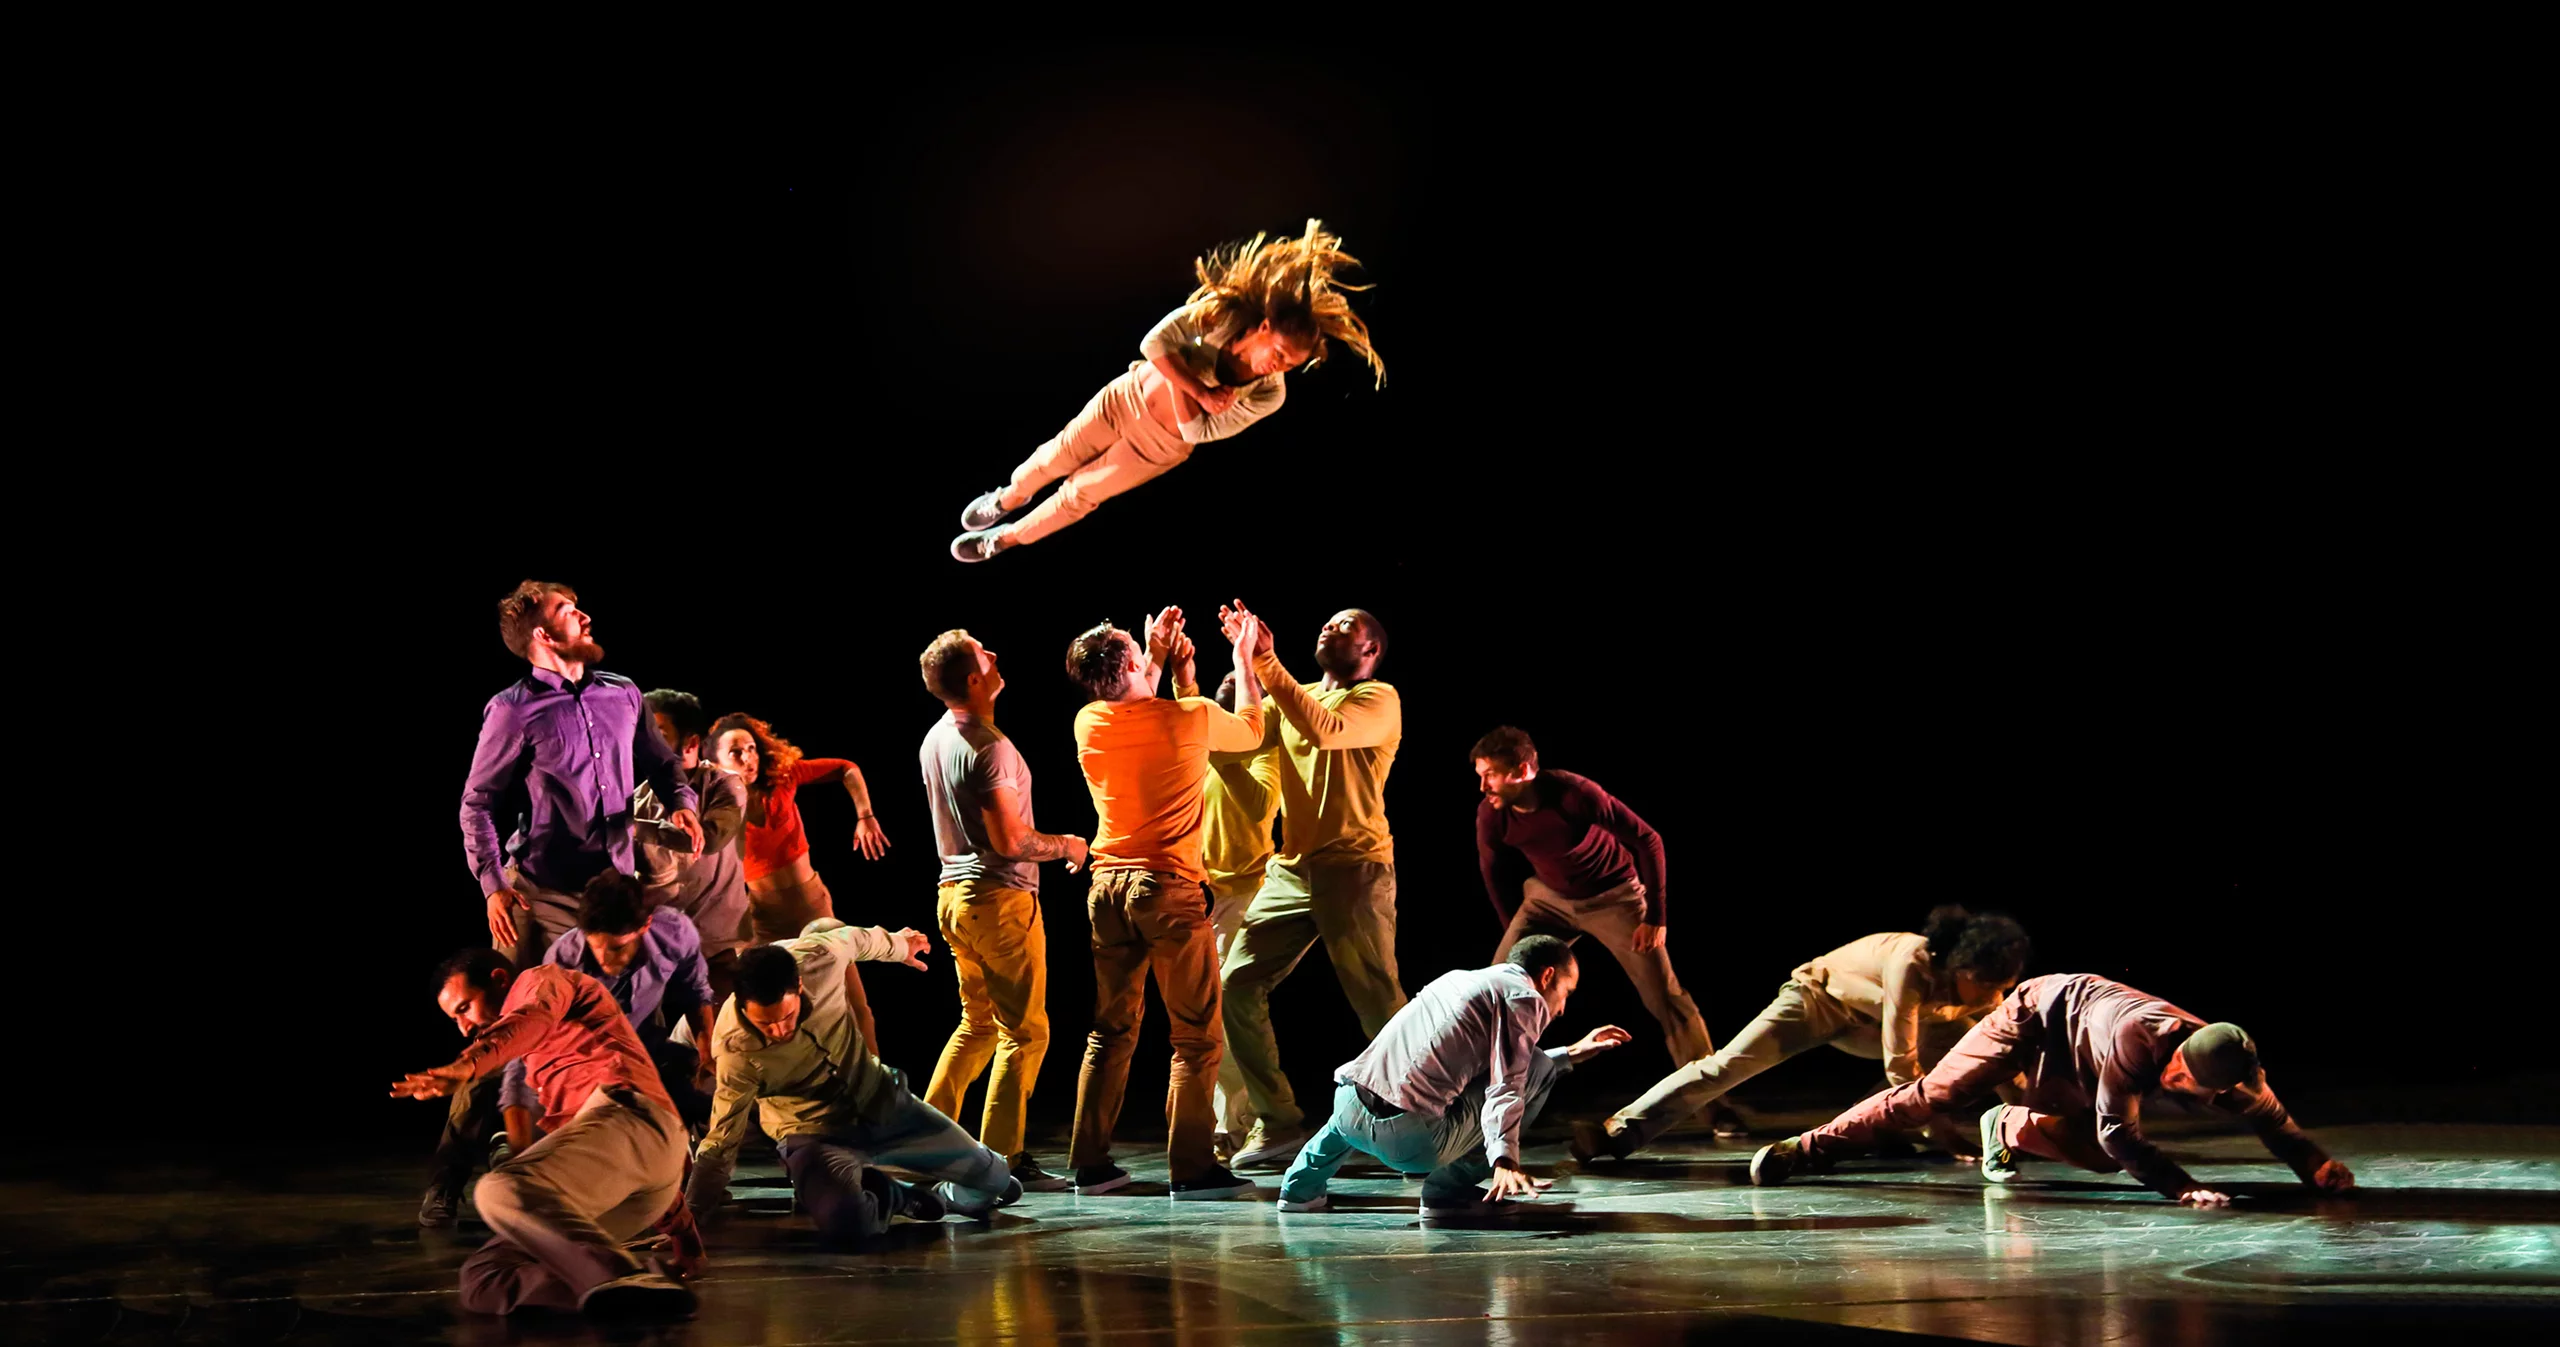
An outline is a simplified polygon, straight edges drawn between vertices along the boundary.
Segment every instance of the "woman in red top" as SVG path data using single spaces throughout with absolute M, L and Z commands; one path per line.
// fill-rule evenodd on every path
M 778 737 L 767 723 L 744 714 L 730 714 L 713 725 L 711 739 L 716 766 L 739 777 L 749 788 L 741 853 L 756 940 L 764 943 L 796 937 L 810 921 L 834 916 L 830 891 L 814 870 L 796 795 L 802 785 L 841 782 L 857 810 L 854 844 L 867 859 L 878 860 L 889 844 L 875 817 L 864 776 L 856 764 L 845 759 L 805 758 L 797 747 Z
M 854 844 L 866 859 L 879 860 L 890 845 L 876 819 L 863 774 L 854 761 L 807 757 L 758 718 L 732 713 L 715 722 L 709 736 L 715 765 L 747 783 L 747 800 L 741 855 L 755 940 L 764 943 L 797 937 L 810 921 L 834 916 L 830 891 L 814 870 L 796 795 L 801 785 L 841 781 L 857 810 Z M 876 1055 L 879 1045 L 856 963 L 846 963 L 849 1008 L 864 1041 Z

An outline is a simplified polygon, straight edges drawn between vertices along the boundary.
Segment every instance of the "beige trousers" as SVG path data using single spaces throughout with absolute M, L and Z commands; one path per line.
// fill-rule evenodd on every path
M 998 501 L 1008 511 L 1021 508 L 1044 486 L 1063 477 L 1060 489 L 1004 530 L 1012 545 L 1031 544 L 1083 518 L 1106 500 L 1146 482 L 1186 460 L 1194 446 L 1149 412 L 1148 397 L 1162 388 L 1162 378 L 1146 362 L 1133 362 L 1128 371 L 1104 386 L 1075 418 L 1017 468 Z
M 571 1120 L 483 1177 L 475 1190 L 475 1206 L 495 1236 L 467 1259 L 461 1269 L 461 1305 L 468 1310 L 499 1315 L 530 1306 L 576 1311 L 588 1292 L 606 1281 L 646 1270 L 623 1244 L 653 1225 L 678 1198 L 686 1158 L 687 1134 L 677 1115 L 627 1087 L 597 1088 Z
M 1223 959 L 1224 1023 L 1228 1056 L 1237 1063 L 1254 1111 L 1269 1127 L 1295 1127 L 1304 1117 L 1281 1062 L 1269 1008 L 1270 993 L 1320 940 L 1367 1038 L 1373 1038 L 1406 1002 L 1395 960 L 1396 872 L 1392 862 L 1302 863 L 1296 868 L 1274 861 L 1246 910 Z
M 1570 900 L 1533 877 L 1525 882 L 1522 901 L 1492 958 L 1501 963 L 1519 938 L 1532 933 L 1552 934 L 1572 943 L 1587 934 L 1609 949 L 1662 1029 L 1674 1063 L 1692 1062 L 1713 1052 L 1712 1040 L 1694 1001 L 1680 984 L 1664 945 L 1639 953 L 1633 946 L 1634 931 L 1644 918 L 1644 890 L 1634 881 L 1582 900 Z

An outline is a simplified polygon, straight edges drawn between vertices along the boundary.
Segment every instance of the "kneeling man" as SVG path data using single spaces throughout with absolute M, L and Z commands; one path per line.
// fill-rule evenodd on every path
M 1603 1026 L 1567 1048 L 1540 1051 L 1536 1041 L 1564 1007 L 1580 976 L 1570 945 L 1543 933 L 1515 941 L 1504 964 L 1444 974 L 1400 1008 L 1363 1053 L 1337 1070 L 1333 1115 L 1303 1147 L 1283 1180 L 1279 1207 L 1287 1212 L 1323 1210 L 1329 1181 L 1355 1148 L 1405 1173 L 1427 1172 L 1420 1206 L 1425 1215 L 1484 1210 L 1481 1203 L 1536 1196 L 1550 1181 L 1531 1179 L 1518 1163 L 1520 1133 L 1542 1108 L 1554 1083 L 1581 1061 L 1630 1040 L 1618 1026 Z

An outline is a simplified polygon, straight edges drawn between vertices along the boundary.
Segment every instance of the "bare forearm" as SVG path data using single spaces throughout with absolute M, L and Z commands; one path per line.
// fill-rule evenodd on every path
M 533 1122 L 531 1110 L 519 1106 L 502 1109 L 503 1123 L 510 1147 L 517 1154 L 522 1154 L 533 1142 Z
M 857 817 L 865 819 L 873 817 L 874 812 L 866 782 L 859 767 L 848 765 L 843 780 L 843 784 L 857 812 Z

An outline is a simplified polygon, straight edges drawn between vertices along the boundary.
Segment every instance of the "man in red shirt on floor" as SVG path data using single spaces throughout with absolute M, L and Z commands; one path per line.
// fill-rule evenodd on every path
M 2229 1195 L 2203 1186 L 2144 1137 L 2140 1122 L 2142 1098 L 2158 1090 L 2243 1118 L 2268 1148 L 2306 1183 L 2333 1193 L 2353 1189 L 2354 1176 L 2299 1128 L 2267 1086 L 2254 1041 L 2236 1024 L 2206 1022 L 2156 997 L 2096 975 L 2078 973 L 2029 979 L 1965 1035 L 1923 1078 L 1871 1097 L 1825 1126 L 1764 1148 L 1753 1159 L 1750 1178 L 1760 1187 L 1782 1183 L 1794 1172 L 1826 1168 L 1834 1159 L 1872 1151 L 1878 1132 L 1918 1130 L 1931 1116 L 1977 1102 L 2020 1072 L 2028 1078 L 2021 1105 L 1996 1104 L 1981 1115 L 1983 1176 L 1998 1184 L 2013 1180 L 2021 1153 L 2101 1172 L 2123 1171 L 2171 1199 L 2201 1207 L 2227 1205 Z
M 468 1310 L 503 1314 L 527 1306 L 584 1311 L 592 1317 L 681 1317 L 694 1309 L 695 1295 L 678 1280 L 643 1263 L 626 1244 L 666 1215 L 680 1193 L 686 1159 L 687 1134 L 650 1058 L 620 1007 L 596 978 L 549 964 L 512 972 L 507 957 L 492 948 L 459 953 L 438 969 L 438 1005 L 472 1042 L 451 1064 L 409 1074 L 392 1086 L 393 1096 L 434 1099 L 522 1057 L 528 1084 L 540 1100 L 547 1136 L 482 1177 L 475 1191 L 476 1206 L 495 1236 L 461 1268 L 461 1304 Z

